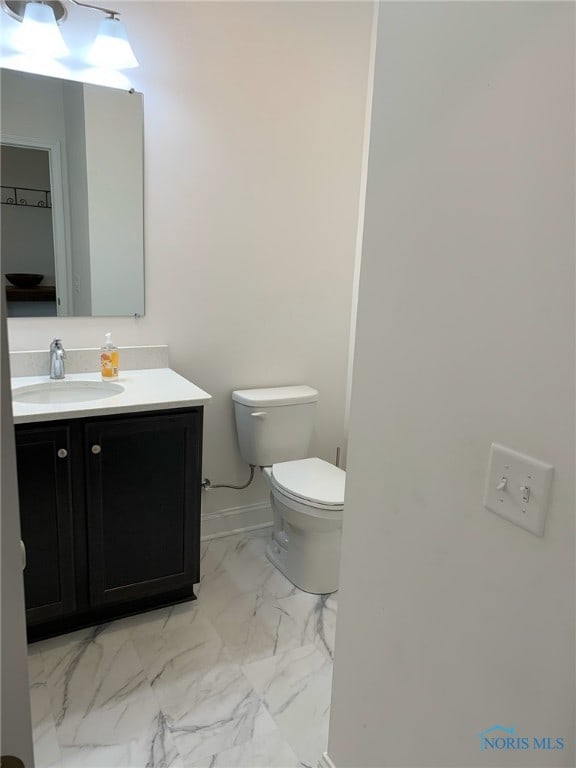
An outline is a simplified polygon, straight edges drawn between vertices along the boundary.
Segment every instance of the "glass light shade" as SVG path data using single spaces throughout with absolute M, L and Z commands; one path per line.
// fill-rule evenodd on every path
M 88 61 L 94 66 L 111 69 L 124 69 L 138 67 L 138 62 L 130 45 L 124 26 L 118 18 L 107 17 L 101 21 L 96 39 L 88 55 Z
M 27 2 L 21 26 L 15 34 L 15 44 L 21 51 L 35 55 L 53 58 L 58 58 L 69 54 L 69 50 L 64 41 L 58 27 L 53 9 L 49 5 L 38 2 Z

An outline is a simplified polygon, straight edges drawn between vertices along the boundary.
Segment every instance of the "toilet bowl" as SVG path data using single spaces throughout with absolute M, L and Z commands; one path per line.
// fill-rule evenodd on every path
M 274 518 L 274 531 L 266 549 L 267 557 L 291 582 L 304 591 L 316 594 L 324 594 L 336 591 L 338 587 L 345 472 L 318 458 L 309 458 L 301 460 L 279 463 L 262 470 L 270 488 L 271 502 Z
M 337 591 L 344 501 L 345 471 L 319 458 L 307 458 L 313 424 L 313 414 L 318 397 L 317 389 L 304 385 L 233 391 L 232 395 L 241 456 L 252 466 L 259 466 L 269 486 L 274 522 L 273 532 L 266 551 L 268 558 L 291 582 L 304 591 L 316 594 L 325 594 Z

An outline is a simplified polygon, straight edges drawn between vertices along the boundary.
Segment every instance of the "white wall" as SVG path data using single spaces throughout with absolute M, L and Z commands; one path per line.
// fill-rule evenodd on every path
M 557 3 L 382 3 L 380 11 L 363 256 L 360 283 L 332 715 L 328 753 L 337 768 L 399 766 L 574 766 L 574 347 L 574 5 Z M 544 538 L 537 538 L 483 509 L 483 486 L 491 441 L 498 441 L 555 465 L 553 493 Z M 480 752 L 477 733 L 495 724 L 515 726 L 518 737 L 564 737 L 565 751 Z
M 241 482 L 249 474 L 237 451 L 230 394 L 233 388 L 309 382 L 321 391 L 313 451 L 333 461 L 337 444 L 342 446 L 348 340 L 372 7 L 367 3 L 128 2 L 123 17 L 141 65 L 132 75 L 132 85 L 144 94 L 145 130 L 145 198 L 146 316 L 141 319 L 18 319 L 8 324 L 12 349 L 45 348 L 56 334 L 70 347 L 100 345 L 105 331 L 112 330 L 117 344 L 168 343 L 173 367 L 215 396 L 206 411 L 204 471 L 215 482 Z M 207 512 L 264 501 L 267 495 L 261 478 L 245 492 L 218 490 L 206 496 Z M 94 15 L 70 6 L 65 31 L 79 42 L 93 34 Z

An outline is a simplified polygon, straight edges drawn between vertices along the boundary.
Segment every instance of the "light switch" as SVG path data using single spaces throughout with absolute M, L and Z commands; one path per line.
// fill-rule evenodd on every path
M 553 473 L 553 466 L 493 442 L 491 447 L 484 501 L 484 507 L 538 536 L 542 537 Z

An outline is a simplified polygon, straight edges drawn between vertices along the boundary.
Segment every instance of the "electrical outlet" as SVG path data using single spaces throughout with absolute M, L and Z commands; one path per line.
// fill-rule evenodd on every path
M 495 443 L 491 446 L 484 500 L 484 506 L 491 511 L 538 536 L 542 537 L 553 473 L 553 466 Z

